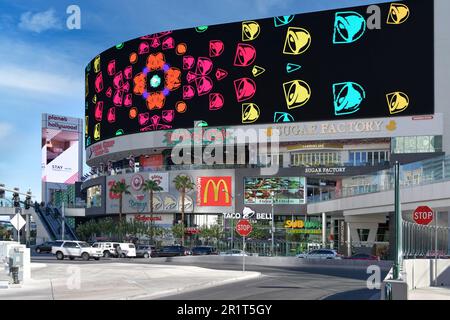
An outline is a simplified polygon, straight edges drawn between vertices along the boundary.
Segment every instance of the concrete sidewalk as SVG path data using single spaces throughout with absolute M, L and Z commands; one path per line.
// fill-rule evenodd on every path
M 427 288 L 422 288 L 413 290 L 409 292 L 409 300 L 450 300 L 450 287 L 429 287 Z
M 75 265 L 67 264 L 40 264 L 32 263 L 32 280 L 18 288 L 0 289 L 0 299 L 7 299 L 14 300 L 18 299 L 61 300 L 91 300 L 95 299 L 106 300 L 129 299 L 152 299 L 175 294 L 229 283 L 257 278 L 262 274 L 258 272 L 249 272 L 207 269 L 193 266 L 178 266 L 113 263 L 103 264 L 79 264 Z

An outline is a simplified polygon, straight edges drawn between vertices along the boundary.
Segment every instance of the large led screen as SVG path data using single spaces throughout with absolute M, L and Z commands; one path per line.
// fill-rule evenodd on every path
M 434 114 L 433 1 L 410 0 L 392 3 L 270 18 L 156 33 L 118 44 L 95 57 L 86 67 L 86 146 L 116 136 L 142 132 L 180 128 L 192 128 L 194 121 L 203 120 L 210 126 L 259 124 Z
M 305 191 L 305 177 L 275 177 L 271 178 L 247 177 L 244 180 L 244 204 L 272 204 L 272 202 L 275 204 L 306 204 Z

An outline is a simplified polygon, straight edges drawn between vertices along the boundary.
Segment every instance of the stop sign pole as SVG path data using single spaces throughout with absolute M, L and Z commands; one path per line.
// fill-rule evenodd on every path
M 249 235 L 250 234 L 252 230 L 252 226 L 249 222 L 248 220 L 241 220 L 237 223 L 236 227 L 236 231 L 243 237 L 243 272 L 245 272 L 245 254 L 246 246 L 245 237 Z

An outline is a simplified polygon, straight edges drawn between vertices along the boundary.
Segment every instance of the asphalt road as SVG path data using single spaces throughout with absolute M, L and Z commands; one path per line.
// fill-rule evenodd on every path
M 340 300 L 361 300 L 376 299 L 381 290 L 371 290 L 367 288 L 366 283 L 368 276 L 365 268 L 322 266 L 315 266 L 281 267 L 247 266 L 245 270 L 261 272 L 262 276 L 257 279 L 209 288 L 167 297 L 163 300 L 317 300 L 321 299 Z M 78 259 L 71 261 L 67 259 L 59 262 L 53 255 L 42 254 L 32 256 L 32 262 L 79 264 L 93 263 L 98 264 L 124 262 L 129 263 L 162 264 L 183 265 L 183 258 L 175 258 L 168 262 L 164 260 L 139 258 L 133 259 L 120 259 L 110 258 L 97 261 L 92 260 L 88 262 Z M 221 270 L 241 270 L 241 266 L 230 264 L 199 263 L 195 266 Z M 386 276 L 388 270 L 382 270 L 381 279 Z

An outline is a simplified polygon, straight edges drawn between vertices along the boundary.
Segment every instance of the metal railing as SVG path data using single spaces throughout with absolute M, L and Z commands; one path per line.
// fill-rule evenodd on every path
M 450 180 L 450 156 L 441 156 L 434 158 L 413 163 L 405 164 L 400 166 L 400 187 L 402 188 L 425 185 L 435 183 L 442 182 Z M 368 194 L 386 191 L 394 190 L 394 168 L 389 168 L 372 174 L 360 175 L 343 179 L 343 184 L 342 191 L 334 193 L 327 199 L 317 199 L 313 198 L 310 202 L 318 202 L 351 197 L 359 195 Z
M 449 245 L 449 241 L 450 227 L 430 225 L 420 225 L 412 222 L 404 221 L 402 222 L 403 236 L 402 240 L 403 242 L 403 254 L 404 258 L 435 258 L 436 256 L 439 258 L 450 258 Z

